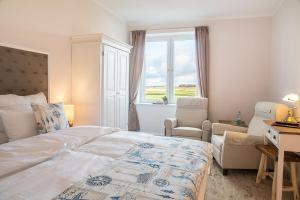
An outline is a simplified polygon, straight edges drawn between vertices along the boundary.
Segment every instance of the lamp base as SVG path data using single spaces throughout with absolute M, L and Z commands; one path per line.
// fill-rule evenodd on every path
M 68 121 L 69 127 L 73 127 L 74 126 L 74 122 Z
M 298 122 L 296 118 L 292 116 L 289 116 L 285 121 L 285 122 L 290 123 L 297 123 Z

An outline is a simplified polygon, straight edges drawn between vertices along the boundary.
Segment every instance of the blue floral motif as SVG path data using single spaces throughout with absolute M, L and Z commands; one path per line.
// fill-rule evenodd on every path
M 157 195 L 163 198 L 164 199 L 175 199 L 173 198 L 168 195 Z
M 153 168 L 158 169 L 161 167 L 157 164 L 155 164 L 149 163 L 148 165 Z
M 154 144 L 148 143 L 143 143 L 139 144 L 139 147 L 147 149 L 153 148 L 154 146 Z
M 176 193 L 172 190 L 161 190 L 161 191 L 167 193 L 172 194 Z
M 191 182 L 196 188 L 196 185 L 193 179 L 190 177 L 186 175 L 182 175 L 178 176 L 173 175 L 173 177 L 187 180 L 191 181 Z
M 195 195 L 193 191 L 192 190 L 188 188 L 184 188 L 181 192 L 181 195 L 190 199 L 193 200 L 195 199 Z
M 136 150 L 130 153 L 130 155 L 134 157 L 141 157 L 141 152 L 138 150 Z
M 163 179 L 156 179 L 152 182 L 159 187 L 165 187 L 169 185 L 169 182 L 167 180 Z
M 137 178 L 137 183 L 146 184 L 148 182 L 152 175 L 151 173 L 142 173 L 144 174 L 139 174 Z
M 81 193 L 79 193 L 74 196 L 70 198 L 60 197 L 59 196 L 59 200 L 88 200 L 83 198 L 83 194 Z
M 112 180 L 110 177 L 103 175 L 99 176 L 91 177 L 87 180 L 86 184 L 90 186 L 104 186 L 109 184 Z

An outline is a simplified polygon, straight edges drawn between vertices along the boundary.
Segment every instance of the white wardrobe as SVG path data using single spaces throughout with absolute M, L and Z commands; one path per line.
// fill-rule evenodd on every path
M 113 127 L 117 127 L 126 130 L 128 127 L 128 113 L 129 71 L 129 57 L 131 46 L 125 43 L 119 42 L 103 34 L 95 34 L 91 35 L 76 36 L 72 37 L 72 101 L 75 106 L 75 125 L 97 125 Z

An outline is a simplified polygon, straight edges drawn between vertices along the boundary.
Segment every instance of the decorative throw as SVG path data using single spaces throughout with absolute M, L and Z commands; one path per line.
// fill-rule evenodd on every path
M 32 104 L 31 106 L 33 110 L 34 114 L 37 124 L 38 133 L 43 134 L 41 133 L 46 133 L 66 128 L 70 127 L 69 126 L 64 110 L 64 104 L 62 103 L 58 103 L 54 104 L 45 104 L 47 105 Z

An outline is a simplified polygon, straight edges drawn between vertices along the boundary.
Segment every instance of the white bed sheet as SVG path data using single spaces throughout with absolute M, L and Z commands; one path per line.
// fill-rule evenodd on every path
M 89 174 L 98 174 L 104 170 L 109 171 L 111 163 L 114 163 L 114 167 L 120 167 L 115 163 L 120 161 L 124 166 L 128 166 L 120 158 L 126 154 L 129 155 L 131 150 L 142 144 L 153 144 L 161 150 L 166 149 L 176 140 L 181 140 L 155 136 L 150 134 L 124 131 L 116 132 L 109 128 L 89 127 L 78 127 L 17 141 L 0 147 L 0 173 L 5 177 L 0 179 L 0 199 L 14 199 L 18 200 L 29 199 L 51 199 L 62 193 L 66 189 L 72 186 L 82 179 L 86 179 Z M 198 191 L 197 199 L 203 199 L 207 175 L 210 165 L 212 157 L 209 155 L 204 159 L 208 159 L 206 164 L 201 164 L 201 169 L 187 168 L 191 171 L 198 170 L 196 187 Z M 196 154 L 211 154 L 211 152 L 205 152 L 206 150 L 211 151 L 208 144 L 203 143 L 203 153 L 200 147 Z M 193 142 L 186 139 L 185 144 L 198 145 L 198 142 Z M 184 163 L 181 168 L 189 167 L 188 163 Z M 151 159 L 151 154 L 146 156 Z M 174 161 L 180 163 L 180 159 Z M 124 167 L 119 168 L 124 170 Z M 168 170 L 168 167 L 164 169 Z
M 0 200 L 8 200 L 6 199 L 14 200 L 44 200 L 51 199 L 56 196 L 70 186 L 83 178 L 88 174 L 94 173 L 95 170 L 100 170 L 111 162 L 112 159 L 107 157 L 101 157 L 96 155 L 78 152 L 67 151 L 55 156 L 51 159 L 14 175 L 1 179 L 0 180 Z
M 45 134 L 40 135 L 7 143 L 0 145 L 0 178 L 7 176 L 37 164 L 46 160 L 67 149 L 74 149 L 95 139 L 106 134 L 111 133 L 111 128 L 102 128 L 95 126 L 91 126 L 87 127 L 79 127 L 61 130 L 56 132 Z

